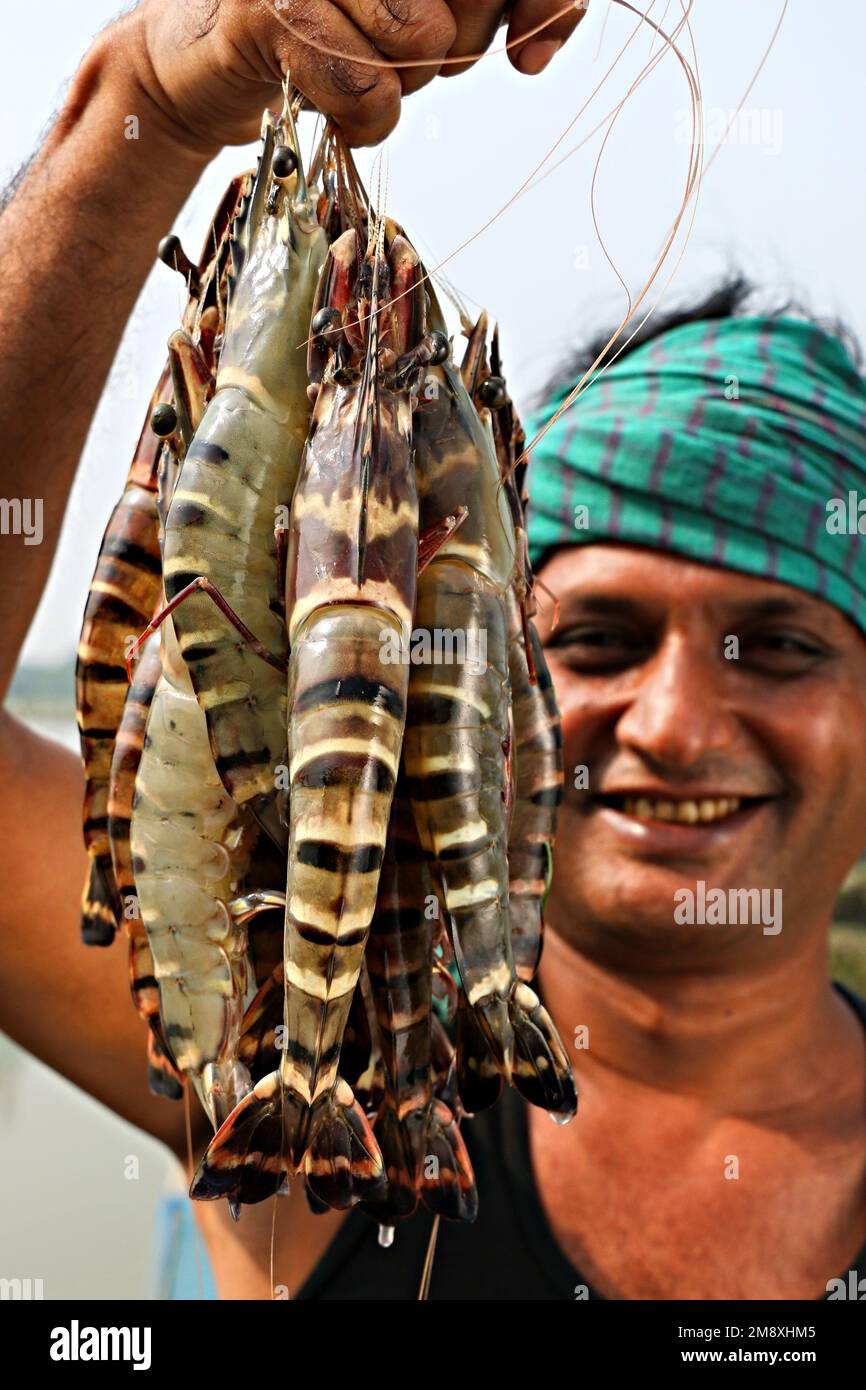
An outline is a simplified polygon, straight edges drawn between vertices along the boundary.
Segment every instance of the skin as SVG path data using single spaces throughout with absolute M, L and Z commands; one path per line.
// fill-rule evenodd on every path
M 541 984 L 562 1036 L 587 1023 L 591 1047 L 574 1055 L 582 1097 L 580 1119 L 563 1131 L 531 1112 L 533 1163 L 548 1216 L 563 1247 L 597 1288 L 612 1297 L 815 1297 L 850 1262 L 866 1235 L 866 1064 L 861 1026 L 826 983 L 825 938 L 835 892 L 866 837 L 866 792 L 858 780 L 866 744 L 866 647 L 860 634 L 834 610 L 791 589 L 653 554 L 609 546 L 560 553 L 541 575 L 563 601 L 563 619 L 547 645 L 565 725 L 567 767 L 587 764 L 593 789 L 639 779 L 681 790 L 712 777 L 723 789 L 767 792 L 771 805 L 724 845 L 650 857 L 569 791 L 563 816 Z M 223 2 L 211 33 L 176 53 L 188 5 L 145 3 L 99 37 L 75 78 L 58 120 L 4 212 L 0 249 L 0 413 L 5 441 L 3 495 L 44 498 L 45 543 L 30 547 L 9 535 L 0 547 L 0 675 L 7 686 L 48 573 L 71 481 L 120 334 L 152 261 L 153 249 L 219 143 L 248 139 L 284 59 L 263 6 Z M 82 948 L 77 910 L 86 864 L 79 828 L 83 781 L 78 759 L 0 714 L 0 882 L 0 1024 L 19 1043 L 121 1115 L 185 1155 L 183 1108 L 150 1096 L 145 1083 L 143 1029 L 128 999 L 125 951 Z M 198 1211 L 223 1298 L 269 1298 L 270 1208 L 249 1209 L 237 1227 L 219 1202 Z M 783 887 L 784 928 L 776 937 L 732 928 L 683 928 L 672 924 L 673 892 L 701 877 L 715 885 Z M 568 652 L 561 639 L 580 617 L 580 593 L 600 588 L 641 598 L 626 661 L 613 669 L 586 671 L 586 643 Z M 314 1219 L 297 1191 L 280 1204 L 275 1247 L 276 1280 L 296 1291 L 341 1224 L 337 1213 Z M 345 120 L 355 144 L 380 138 L 396 117 L 392 78 L 360 98 L 332 88 L 333 70 L 309 66 L 304 91 Z M 819 644 L 819 660 L 754 654 L 755 603 L 780 595 L 800 606 L 781 623 Z M 449 51 L 475 51 L 466 9 L 454 3 Z M 733 631 L 743 638 L 739 664 L 724 663 L 722 638 Z M 140 140 L 123 140 L 124 116 L 140 113 Z M 720 1176 L 728 1153 L 741 1158 L 738 1183 Z M 367 28 L 365 42 L 393 42 Z M 517 4 L 511 24 L 533 7 Z

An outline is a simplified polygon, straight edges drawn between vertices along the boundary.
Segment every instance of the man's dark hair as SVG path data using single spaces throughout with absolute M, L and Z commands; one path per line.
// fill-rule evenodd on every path
M 863 366 L 863 351 L 855 333 L 843 322 L 834 318 L 818 317 L 793 296 L 769 307 L 764 304 L 755 306 L 756 290 L 742 272 L 734 272 L 700 301 L 653 314 L 620 351 L 617 360 L 671 330 L 692 322 L 719 320 L 754 313 L 775 317 L 791 315 L 809 320 L 835 336 L 844 344 L 859 370 Z M 534 406 L 541 409 L 555 396 L 563 396 L 580 381 L 604 348 L 612 333 L 612 328 L 596 335 L 571 353 L 538 394 Z M 618 349 L 615 343 L 610 350 L 610 356 Z M 623 336 L 628 338 L 629 327 Z

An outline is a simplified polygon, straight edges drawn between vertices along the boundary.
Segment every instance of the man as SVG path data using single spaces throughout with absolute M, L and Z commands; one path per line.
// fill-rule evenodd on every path
M 691 312 L 656 322 L 537 446 L 530 471 L 530 538 L 541 582 L 560 598 L 561 616 L 554 630 L 549 609 L 539 621 L 562 715 L 567 777 L 539 985 L 562 1036 L 570 1041 L 582 1100 L 578 1119 L 563 1131 L 508 1092 L 497 1109 L 466 1124 L 482 1205 L 476 1227 L 441 1230 L 430 1291 L 433 1298 L 811 1299 L 866 1261 L 866 1003 L 831 987 L 827 977 L 827 932 L 839 885 L 866 843 L 866 560 L 863 535 L 826 526 L 834 498 L 866 484 L 866 387 L 841 339 L 794 315 L 746 316 L 744 286 L 734 283 Z M 308 1298 L 412 1297 L 431 1225 L 423 1214 L 399 1230 L 394 1250 L 377 1250 L 375 1233 L 360 1215 L 348 1219 L 303 1291 Z M 541 427 L 597 354 L 594 348 L 567 365 L 532 424 Z
M 580 1117 L 563 1131 L 507 1094 L 497 1110 L 467 1125 L 482 1201 L 477 1226 L 442 1230 L 430 1289 L 432 1298 L 676 1298 L 816 1298 L 857 1259 L 866 1236 L 866 1022 L 826 980 L 826 928 L 837 886 L 866 839 L 866 647 L 855 604 L 864 595 L 862 552 L 843 549 L 824 590 L 805 562 L 796 572 L 748 563 L 729 516 L 730 551 L 685 544 L 676 499 L 692 466 L 704 471 L 701 498 L 683 504 L 691 519 L 726 499 L 728 449 L 760 478 L 751 530 L 787 524 L 771 493 L 791 375 L 776 367 L 766 329 L 727 358 L 692 361 L 689 406 L 666 416 L 678 377 L 672 341 L 666 380 L 650 379 L 645 355 L 667 351 L 659 339 L 591 389 L 579 411 L 584 437 L 552 435 L 533 463 L 533 537 L 544 581 L 563 603 L 558 629 L 541 620 L 563 718 L 568 777 L 540 986 L 574 1060 L 582 1096 Z M 0 313 L 6 352 L 0 370 L 8 494 L 45 498 L 45 535 L 57 534 L 71 476 L 121 330 L 151 259 L 153 246 L 219 142 L 247 137 L 286 60 L 313 101 L 342 118 L 356 142 L 381 138 L 420 69 L 382 73 L 370 91 L 343 66 L 314 60 L 267 11 L 223 3 L 211 29 L 178 56 L 179 3 L 145 3 L 96 41 L 53 131 L 3 214 Z M 74 759 L 2 716 L 0 1022 L 24 1046 L 185 1157 L 182 1110 L 146 1093 L 140 1024 L 128 1002 L 123 951 L 87 952 L 78 943 L 81 773 Z M 298 1188 L 279 1205 L 273 1278 L 303 1297 L 416 1297 L 430 1226 L 423 1212 L 400 1229 L 393 1250 L 378 1249 L 375 1228 L 360 1213 L 311 1216 Z M 378 8 L 346 2 L 316 7 L 328 46 L 369 56 L 367 43 L 399 60 L 474 52 L 495 28 L 501 5 L 405 5 L 436 30 L 360 19 Z M 221 1298 L 270 1298 L 270 1207 L 246 1208 L 238 1225 L 219 1202 L 199 1211 Z M 814 428 L 834 478 L 863 480 L 863 455 L 843 432 L 864 408 L 863 383 L 823 336 L 831 362 L 820 382 L 832 400 Z M 4 655 L 8 680 L 49 567 L 48 546 L 13 549 L 3 546 Z M 768 890 L 766 922 L 677 923 L 675 899 L 702 883 L 711 891 Z M 763 406 L 741 390 L 742 422 L 701 419 L 730 374 L 773 399 L 774 448 L 756 457 L 748 422 Z M 511 12 L 519 34 L 559 7 L 520 1 Z M 658 503 L 626 531 L 622 503 L 629 489 Z M 811 411 L 811 355 L 802 352 L 794 404 Z M 794 487 L 823 507 L 820 478 L 800 461 Z M 695 446 L 668 471 L 660 441 L 665 434 Z M 125 115 L 142 109 L 142 139 L 131 149 L 119 136 Z

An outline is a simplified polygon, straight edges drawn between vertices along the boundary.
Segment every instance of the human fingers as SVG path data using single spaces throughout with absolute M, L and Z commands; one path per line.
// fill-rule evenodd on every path
M 486 51 L 508 11 L 508 5 L 501 0 L 448 0 L 456 22 L 457 31 L 454 41 L 448 53 L 449 62 L 442 69 L 442 76 L 460 75 L 473 65 L 475 56 L 465 63 L 457 63 L 450 61 L 469 55 L 480 55 Z
M 441 62 L 453 44 L 457 31 L 457 23 L 447 0 L 332 0 L 382 54 L 402 65 L 397 68 L 404 95 L 416 91 L 431 81 L 439 72 Z
M 243 143 L 255 136 L 263 107 L 279 98 L 279 88 L 287 72 L 311 104 L 339 123 L 350 145 L 366 145 L 381 142 L 398 121 L 402 93 L 400 79 L 375 46 L 331 0 L 221 0 L 216 7 L 210 0 L 205 23 L 200 23 L 200 12 L 188 9 L 188 0 L 146 0 L 116 24 L 130 35 L 129 45 L 138 81 L 182 144 L 211 155 L 227 144 Z
M 544 69 L 574 31 L 586 12 L 588 0 L 578 0 L 567 5 L 566 0 L 516 0 L 510 12 L 507 41 L 509 45 L 523 35 L 531 35 L 524 44 L 518 42 L 508 50 L 511 63 L 519 71 L 527 75 L 537 75 Z
M 290 74 L 291 79 L 313 106 L 337 121 L 350 146 L 379 144 L 398 123 L 402 90 L 398 73 L 383 63 L 383 53 L 351 17 L 350 10 L 372 12 L 369 0 L 362 6 L 358 0 L 283 0 L 271 0 L 263 7 L 271 13 L 262 21 L 279 69 Z

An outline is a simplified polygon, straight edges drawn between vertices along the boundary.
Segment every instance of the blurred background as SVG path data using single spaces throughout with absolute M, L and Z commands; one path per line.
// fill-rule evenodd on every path
M 624 317 L 628 302 L 616 270 L 636 297 L 656 259 L 682 196 L 692 133 L 687 84 L 677 60 L 668 53 L 629 101 L 606 143 L 593 195 L 604 251 L 594 227 L 590 188 L 603 130 L 487 227 L 563 137 L 546 170 L 587 136 L 621 99 L 655 45 L 646 28 L 583 114 L 574 120 L 634 28 L 634 18 L 606 0 L 594 0 L 578 33 L 540 80 L 523 78 L 499 54 L 455 80 L 439 79 L 411 99 L 382 156 L 390 206 L 431 266 L 482 230 L 444 269 L 471 309 L 483 304 L 500 322 L 509 386 L 524 410 L 568 348 Z M 702 296 L 731 269 L 743 270 L 770 302 L 793 296 L 817 314 L 841 317 L 866 341 L 866 283 L 861 269 L 866 218 L 866 186 L 862 177 L 862 80 L 857 76 L 866 44 L 866 9 L 791 0 L 774 49 L 736 116 L 782 11 L 780 0 L 696 0 L 692 25 L 703 92 L 706 158 L 718 154 L 701 188 L 690 238 L 663 301 L 667 305 Z M 183 1192 L 184 1176 L 168 1152 L 94 1102 L 0 1036 L 0 1156 L 6 1193 L 0 1233 L 0 1269 L 43 1280 L 45 1298 L 144 1298 L 165 1296 L 155 1277 L 155 1242 L 173 1239 L 173 1227 L 153 1220 L 162 1196 Z M 19 715 L 75 748 L 73 653 L 102 531 L 117 496 L 182 302 L 180 278 L 156 263 L 127 328 L 82 458 L 50 583 L 30 633 L 9 703 Z M 43 0 L 39 6 L 6 6 L 0 68 L 0 178 L 5 183 L 34 150 L 89 42 L 116 12 L 116 0 Z M 840 902 L 831 969 L 866 994 L 866 873 L 861 865 Z M 228 178 L 255 161 L 256 147 L 227 149 L 206 171 L 174 228 L 194 257 Z M 375 152 L 361 152 L 361 173 L 376 180 Z M 664 287 L 678 251 L 657 284 Z

